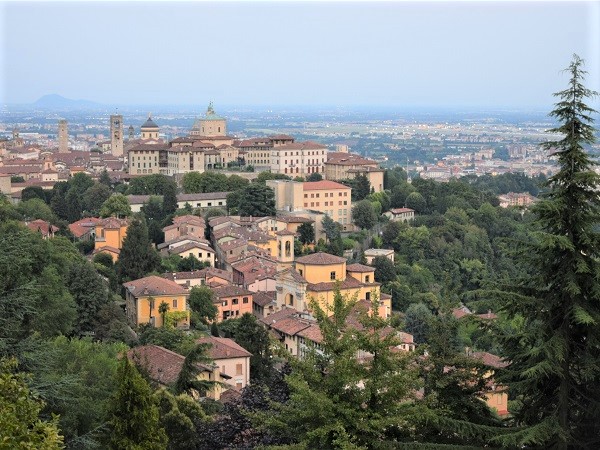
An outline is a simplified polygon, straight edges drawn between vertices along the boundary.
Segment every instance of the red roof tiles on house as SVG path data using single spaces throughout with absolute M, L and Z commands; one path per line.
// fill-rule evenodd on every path
M 228 338 L 223 338 L 211 336 L 207 336 L 197 340 L 198 343 L 207 344 L 211 344 L 207 351 L 208 357 L 214 360 L 218 360 L 236 358 L 243 358 L 252 356 L 253 355 L 233 340 Z
M 173 281 L 157 276 L 153 275 L 129 282 L 123 284 L 125 288 L 129 290 L 130 293 L 136 297 L 143 295 L 143 296 L 180 295 L 186 295 L 188 291 Z
M 346 262 L 346 259 L 341 257 L 323 252 L 315 253 L 300 257 L 295 260 L 297 262 L 302 264 L 317 265 L 328 265 L 344 263 Z
M 326 190 L 343 189 L 350 190 L 351 188 L 343 184 L 334 181 L 328 180 L 320 180 L 322 181 L 310 182 L 304 182 L 303 185 L 304 191 L 322 190 Z

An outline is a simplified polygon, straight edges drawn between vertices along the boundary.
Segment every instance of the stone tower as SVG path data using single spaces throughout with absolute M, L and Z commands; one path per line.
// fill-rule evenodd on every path
M 129 141 L 135 140 L 134 139 L 134 128 L 131 124 L 128 129 L 129 137 Z
M 111 152 L 113 156 L 123 156 L 123 126 L 122 115 L 110 115 L 110 130 L 111 148 Z
M 59 153 L 69 153 L 68 130 L 68 122 L 65 120 L 59 120 L 58 125 L 58 149 Z
M 291 232 L 287 230 L 283 230 L 275 233 L 277 241 L 277 262 L 278 270 L 283 270 L 283 269 L 291 267 L 294 260 L 294 241 L 295 233 Z

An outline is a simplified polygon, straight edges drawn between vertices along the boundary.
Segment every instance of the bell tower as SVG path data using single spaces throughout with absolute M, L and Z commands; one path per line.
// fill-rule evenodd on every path
M 277 253 L 276 257 L 278 262 L 278 270 L 282 270 L 291 267 L 294 260 L 294 243 L 295 233 L 287 230 L 283 230 L 275 233 L 277 241 Z
M 123 156 L 123 124 L 122 115 L 110 115 L 110 130 L 111 148 L 111 152 L 113 156 Z

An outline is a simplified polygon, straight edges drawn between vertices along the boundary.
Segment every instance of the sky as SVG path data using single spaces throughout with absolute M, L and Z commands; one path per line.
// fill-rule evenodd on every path
M 555 102 L 552 93 L 564 88 L 569 76 L 560 71 L 568 66 L 574 52 L 586 60 L 587 86 L 600 92 L 600 0 L 584 2 L 329 2 L 126 2 L 0 2 L 0 103 L 30 103 L 46 94 L 57 94 L 74 99 L 86 99 L 106 104 L 155 105 L 204 105 L 211 99 L 218 105 L 290 105 L 321 106 L 440 107 L 545 108 Z

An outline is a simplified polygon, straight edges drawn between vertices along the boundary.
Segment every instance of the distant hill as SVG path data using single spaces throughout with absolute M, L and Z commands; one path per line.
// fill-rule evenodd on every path
M 35 103 L 34 101 L 33 106 L 44 108 L 76 108 L 87 107 L 100 106 L 100 104 L 92 101 L 79 99 L 80 100 L 69 99 L 57 94 L 50 94 L 40 97 Z

